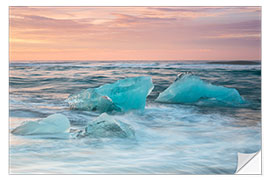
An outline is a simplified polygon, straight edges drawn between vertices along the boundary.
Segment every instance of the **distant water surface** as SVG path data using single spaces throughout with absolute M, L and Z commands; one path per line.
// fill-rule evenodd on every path
M 71 122 L 71 129 L 74 131 L 82 129 L 86 126 L 88 122 L 94 120 L 99 114 L 95 112 L 82 111 L 69 109 L 68 104 L 64 102 L 67 97 L 88 88 L 100 86 L 107 83 L 111 83 L 123 78 L 139 76 L 151 76 L 155 87 L 147 99 L 146 107 L 144 113 L 129 112 L 125 114 L 116 116 L 124 122 L 130 124 L 135 131 L 136 139 L 106 138 L 99 139 L 89 138 L 67 138 L 59 139 L 34 136 L 17 136 L 10 134 L 10 173 L 15 174 L 158 174 L 231 174 L 235 172 L 237 165 L 237 153 L 254 153 L 261 149 L 261 63 L 212 63 L 201 61 L 170 61 L 152 62 L 148 61 L 132 62 L 116 62 L 44 62 L 10 63 L 9 89 L 10 93 L 9 101 L 10 105 L 10 131 L 25 121 L 34 121 L 55 113 L 61 113 L 67 116 Z M 172 83 L 180 72 L 191 72 L 207 82 L 217 85 L 236 88 L 249 105 L 242 107 L 223 107 L 180 104 L 163 104 L 154 102 L 155 98 Z

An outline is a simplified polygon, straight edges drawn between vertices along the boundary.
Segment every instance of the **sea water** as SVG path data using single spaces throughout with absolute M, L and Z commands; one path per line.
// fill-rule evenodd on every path
M 80 62 L 76 62 L 34 62 L 10 63 L 9 80 L 9 126 L 10 132 L 9 165 L 11 174 L 231 174 L 235 173 L 237 166 L 237 153 L 253 153 L 261 150 L 261 63 L 255 64 L 210 64 L 206 61 L 160 61 L 156 62 L 144 61 Z M 76 133 L 84 130 L 88 123 L 96 119 L 101 113 L 87 110 L 76 110 L 70 109 L 68 103 L 64 101 L 72 94 L 76 94 L 88 88 L 96 88 L 108 83 L 113 83 L 120 79 L 139 76 L 151 76 L 154 85 L 154 89 L 147 98 L 145 110 L 141 112 L 130 111 L 112 115 L 122 122 L 127 124 L 134 130 L 135 138 L 126 138 L 108 137 L 104 138 L 84 137 L 75 137 Z M 245 106 L 220 106 L 194 103 L 182 104 L 161 103 L 155 101 L 159 94 L 171 85 L 179 73 L 189 72 L 214 85 L 237 89 L 247 103 Z M 30 136 L 20 136 L 10 133 L 24 121 L 36 121 L 56 113 L 64 114 L 69 120 L 71 125 L 69 136 L 34 135 Z

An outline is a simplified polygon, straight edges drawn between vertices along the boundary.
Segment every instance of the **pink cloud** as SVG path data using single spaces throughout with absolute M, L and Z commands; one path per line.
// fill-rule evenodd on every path
M 135 7 L 133 8 L 127 7 L 21 7 L 10 7 L 10 52 L 12 60 L 22 60 L 32 58 L 42 60 L 42 59 L 63 60 L 67 59 L 94 60 L 141 59 L 148 60 L 209 59 L 260 59 L 260 53 L 261 19 L 259 7 Z

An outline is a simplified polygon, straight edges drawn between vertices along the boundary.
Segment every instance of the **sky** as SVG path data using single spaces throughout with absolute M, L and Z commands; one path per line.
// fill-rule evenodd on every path
M 41 60 L 49 61 L 70 60 L 261 60 L 261 7 L 240 7 L 10 7 L 9 13 L 9 41 L 10 61 Z

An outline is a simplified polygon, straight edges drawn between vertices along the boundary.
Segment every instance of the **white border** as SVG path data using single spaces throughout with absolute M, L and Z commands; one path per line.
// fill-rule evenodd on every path
M 269 139 L 268 139 L 270 131 L 269 127 L 270 119 L 269 113 L 270 101 L 270 58 L 269 54 L 270 48 L 270 23 L 270 5 L 269 0 L 135 0 L 74 0 L 3 0 L 0 7 L 1 27 L 1 56 L 0 63 L 1 71 L 0 69 L 1 77 L 0 99 L 1 101 L 0 106 L 1 114 L 0 124 L 1 129 L 0 133 L 1 143 L 0 153 L 1 157 L 0 175 L 2 179 L 12 179 L 17 178 L 30 180 L 31 179 L 54 179 L 59 178 L 72 179 L 76 178 L 85 179 L 95 178 L 93 179 L 116 178 L 120 180 L 143 178 L 143 179 L 156 178 L 154 179 L 168 178 L 178 180 L 179 178 L 190 179 L 200 178 L 209 180 L 214 179 L 232 179 L 236 178 L 245 179 L 255 178 L 270 179 L 270 171 L 267 169 L 270 167 L 269 160 L 270 149 L 269 146 Z M 136 176 L 125 176 L 127 175 L 115 176 L 102 175 L 94 176 L 75 175 L 69 176 L 49 175 L 45 176 L 29 175 L 8 175 L 8 127 L 8 51 L 8 6 L 262 6 L 262 105 L 263 109 L 262 114 L 262 119 L 263 147 L 262 154 L 263 158 L 262 162 L 263 176 L 259 175 L 226 175 L 216 176 L 206 175 L 202 176 L 198 175 L 183 175 L 179 176 L 175 175 L 163 176 L 154 176 L 150 175 Z

